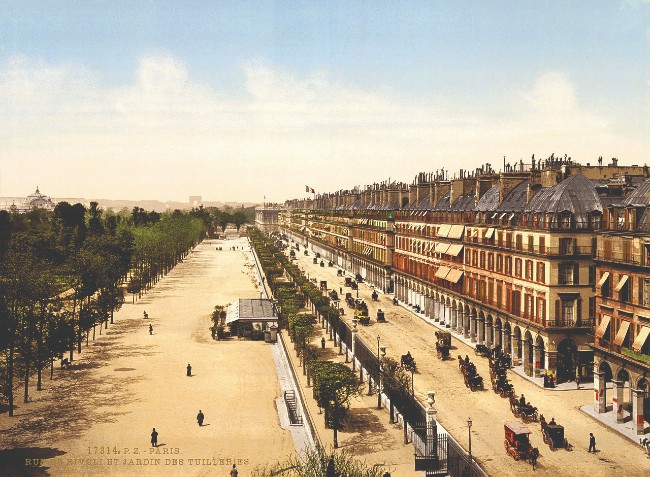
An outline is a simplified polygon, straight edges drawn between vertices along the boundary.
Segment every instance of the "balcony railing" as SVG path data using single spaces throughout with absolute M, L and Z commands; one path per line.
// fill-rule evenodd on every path
M 618 251 L 610 251 L 598 250 L 594 257 L 598 260 L 640 266 L 650 266 L 650 257 L 646 254 L 636 254 L 632 253 L 628 254 Z

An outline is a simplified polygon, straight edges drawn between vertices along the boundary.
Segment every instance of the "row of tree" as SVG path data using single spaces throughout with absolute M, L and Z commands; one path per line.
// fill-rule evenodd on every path
M 24 380 L 24 402 L 28 401 L 30 376 L 37 371 L 37 390 L 42 389 L 42 370 L 49 364 L 52 378 L 54 361 L 69 351 L 69 361 L 73 361 L 75 348 L 81 353 L 83 337 L 88 341 L 92 329 L 94 339 L 96 327 L 113 323 L 113 314 L 124 303 L 125 289 L 139 295 L 171 269 L 206 234 L 203 222 L 187 213 L 176 211 L 166 214 L 149 213 L 136 209 L 131 214 L 102 211 L 94 201 L 87 210 L 83 205 L 60 202 L 53 211 L 35 210 L 25 214 L 12 214 L 0 210 L 0 353 L 0 367 L 1 397 L 8 402 L 9 415 L 14 415 L 14 385 L 19 380 Z

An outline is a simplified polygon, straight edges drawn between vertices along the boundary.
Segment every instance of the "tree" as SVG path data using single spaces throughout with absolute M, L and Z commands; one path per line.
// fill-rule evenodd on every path
M 347 416 L 347 407 L 352 398 L 362 395 L 362 384 L 358 379 L 353 371 L 344 364 L 327 361 L 317 361 L 312 363 L 313 390 L 318 406 L 325 410 L 325 426 L 334 430 L 334 448 L 338 448 L 338 429 L 341 428 Z
M 241 225 L 248 222 L 248 220 L 245 214 L 241 211 L 236 211 L 232 216 L 232 222 L 235 226 L 238 232 L 240 229 Z
M 390 422 L 394 423 L 394 402 L 403 402 L 410 396 L 411 384 L 411 379 L 403 367 L 394 359 L 390 357 L 383 357 L 381 365 L 381 381 L 384 392 L 388 397 L 390 401 Z
M 269 477 L 273 476 L 286 477 L 328 477 L 326 472 L 327 464 L 332 458 L 334 462 L 334 471 L 336 476 L 357 477 L 381 477 L 387 469 L 381 464 L 370 465 L 348 453 L 344 450 L 340 452 L 326 451 L 319 452 L 312 450 L 304 450 L 297 456 L 292 455 L 282 462 L 261 468 L 255 468 L 252 473 L 252 477 Z

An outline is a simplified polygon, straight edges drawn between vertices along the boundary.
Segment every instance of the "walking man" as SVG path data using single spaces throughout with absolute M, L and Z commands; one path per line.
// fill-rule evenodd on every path
M 200 427 L 202 426 L 204 419 L 204 415 L 200 409 L 199 412 L 197 415 L 197 420 Z
M 152 447 L 157 447 L 157 440 L 158 434 L 155 428 L 153 428 L 153 430 L 151 434 L 151 441 Z
M 151 336 L 153 333 L 153 328 L 151 324 L 149 326 L 149 332 Z
M 238 476 L 238 472 L 236 468 L 236 464 L 233 464 L 233 467 L 231 471 L 230 472 L 230 476 L 232 477 L 236 477 Z
M 187 368 L 187 376 L 190 377 L 191 377 L 192 373 L 191 375 L 192 368 L 190 364 L 188 363 L 186 370 Z
M 595 449 L 596 442 L 595 437 L 592 432 L 591 434 L 590 432 L 589 447 L 588 452 L 592 452 L 595 453 L 596 451 L 596 447 Z

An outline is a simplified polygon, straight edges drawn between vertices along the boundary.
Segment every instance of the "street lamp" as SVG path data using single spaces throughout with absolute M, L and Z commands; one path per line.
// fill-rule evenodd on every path
M 415 368 L 411 367 L 411 374 L 412 380 L 411 378 L 412 391 L 412 395 L 414 398 L 414 369 Z
M 378 352 L 377 352 L 379 368 L 377 383 L 377 395 L 378 401 L 377 408 L 381 410 L 381 373 L 382 367 L 381 362 L 382 354 L 380 354 L 380 351 L 383 351 L 383 356 L 385 356 L 386 351 L 386 347 L 380 347 L 380 337 L 378 334 L 377 339 Z
M 467 422 L 468 427 L 469 445 L 469 461 L 471 467 L 472 461 L 472 456 L 471 437 L 471 430 L 472 422 L 471 418 L 468 417 Z

